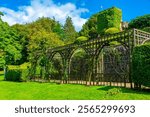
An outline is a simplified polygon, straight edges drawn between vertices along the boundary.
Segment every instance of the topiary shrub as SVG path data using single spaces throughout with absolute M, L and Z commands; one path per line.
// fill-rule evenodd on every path
M 108 28 L 105 32 L 105 34 L 112 34 L 120 32 L 120 30 L 114 27 L 110 28 Z
M 115 27 L 115 29 L 116 27 L 119 31 L 121 27 L 120 26 L 122 18 L 122 11 L 119 9 L 115 7 L 112 7 L 112 8 L 105 10 L 99 13 L 98 18 L 97 16 L 98 28 L 98 32 L 99 34 L 103 34 L 105 31 L 106 30 L 109 28 Z
M 141 85 L 150 87 L 150 44 L 144 44 L 146 45 L 141 45 L 134 48 L 133 53 L 132 68 L 132 79 L 135 84 L 139 87 L 141 86 Z
M 84 36 L 81 36 L 77 38 L 74 42 L 74 43 L 79 44 L 83 43 L 83 42 L 88 40 L 88 38 Z

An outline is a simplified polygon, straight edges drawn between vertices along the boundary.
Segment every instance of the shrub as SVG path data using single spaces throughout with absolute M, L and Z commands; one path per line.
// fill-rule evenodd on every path
M 133 53 L 132 68 L 132 78 L 133 82 L 139 86 L 141 85 L 150 87 L 150 44 L 144 44 L 146 45 L 141 45 L 134 48 Z
M 7 81 L 21 81 L 21 72 L 22 74 L 21 70 L 17 69 L 13 69 L 9 70 L 6 72 L 5 79 Z
M 112 7 L 112 8 L 105 10 L 99 13 L 98 18 L 97 16 L 98 28 L 98 32 L 101 34 L 103 34 L 105 31 L 106 30 L 109 28 L 115 27 L 116 28 L 119 30 L 120 30 L 120 26 L 122 18 L 122 11 L 119 9 L 115 7 Z
M 82 44 L 81 43 L 88 40 L 88 38 L 84 36 L 81 36 L 77 38 L 74 43 L 78 44 Z
M 112 34 L 120 32 L 120 30 L 114 27 L 110 28 L 108 28 L 105 32 L 105 34 Z
M 5 80 L 10 81 L 26 81 L 28 79 L 29 71 L 28 67 L 31 65 L 29 63 L 25 63 L 21 65 L 16 66 L 18 65 L 9 65 L 6 72 L 5 76 Z

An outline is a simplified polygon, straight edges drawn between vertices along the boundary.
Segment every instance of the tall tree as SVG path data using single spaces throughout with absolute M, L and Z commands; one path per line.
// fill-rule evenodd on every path
M 77 31 L 76 33 L 75 28 L 72 21 L 71 17 L 68 16 L 66 19 L 66 21 L 64 25 L 64 34 L 65 36 L 64 41 L 66 44 L 71 43 L 73 43 L 76 39 L 77 35 Z
M 16 32 L 16 30 L 15 30 L 9 26 L 6 22 L 3 22 L 0 18 L 0 36 L 1 34 L 0 39 L 0 64 L 1 68 L 7 64 L 16 64 L 16 61 L 21 59 L 22 56 L 21 55 L 22 46 L 19 43 L 18 38 L 18 34 Z
M 18 64 L 23 64 L 21 63 L 27 62 L 28 53 L 27 52 L 27 47 L 29 40 L 28 36 L 29 32 L 29 28 L 28 30 L 27 25 L 16 24 L 11 27 L 16 30 L 18 35 L 19 41 L 18 39 L 19 42 L 22 46 L 22 52 L 21 50 L 22 57 L 18 62 Z
M 150 27 L 150 14 L 146 14 L 148 15 L 139 16 L 141 17 L 136 17 L 135 19 L 131 20 L 129 24 L 129 28 L 135 28 L 142 29 L 146 27 Z
M 84 36 L 90 39 L 97 38 L 98 34 L 97 29 L 97 19 L 98 13 L 93 15 L 89 18 L 89 19 L 82 27 L 81 31 L 79 33 L 80 36 Z

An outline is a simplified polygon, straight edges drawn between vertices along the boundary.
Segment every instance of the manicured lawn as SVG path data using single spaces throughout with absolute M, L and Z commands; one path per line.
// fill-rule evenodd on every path
M 123 99 L 127 100 L 132 99 L 150 99 L 150 92 L 140 92 L 129 89 L 122 88 L 118 88 L 101 86 L 88 86 L 78 85 L 64 84 L 44 83 L 26 82 L 22 82 L 20 83 L 3 81 L 3 75 L 0 75 L 0 99 L 3 100 L 93 100 L 112 99 L 119 99 L 123 100 Z M 118 89 L 120 90 L 118 93 Z M 109 92 L 113 91 L 112 92 L 112 93 Z

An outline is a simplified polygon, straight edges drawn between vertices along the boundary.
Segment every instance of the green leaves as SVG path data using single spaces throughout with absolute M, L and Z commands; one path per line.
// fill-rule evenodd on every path
M 140 85 L 149 86 L 150 86 L 150 44 L 146 44 L 144 45 L 138 46 L 134 48 L 133 55 L 133 60 L 132 67 L 133 65 L 132 72 L 132 78 L 135 84 L 136 83 Z
M 112 7 L 112 8 L 105 10 L 99 13 L 98 17 L 97 21 L 98 19 L 98 32 L 101 34 L 103 34 L 105 31 L 106 30 L 109 28 L 115 27 L 116 28 L 119 30 L 120 30 L 120 26 L 122 18 L 122 11 L 119 9 L 115 7 Z
M 22 48 L 18 41 L 18 35 L 15 30 L 11 28 L 8 24 L 2 21 L 0 21 L 0 36 L 1 34 L 0 41 L 0 48 L 1 52 L 0 54 L 1 62 L 1 66 L 3 66 L 5 64 L 11 64 L 9 63 L 13 64 L 18 60 L 21 58 L 21 53 L 20 53 Z
M 77 32 L 76 32 L 74 27 L 73 24 L 71 17 L 68 17 L 66 20 L 66 21 L 64 25 L 64 35 L 65 39 L 64 37 L 64 41 L 66 44 L 73 43 L 74 42 L 77 36 Z
M 97 38 L 98 34 L 97 29 L 97 17 L 98 13 L 94 15 L 90 17 L 90 18 L 82 27 L 81 31 L 79 33 L 80 36 L 84 36 L 89 38 L 90 39 Z
M 150 27 L 150 14 L 146 15 L 138 17 L 137 17 L 130 22 L 129 24 L 129 28 L 135 28 L 142 29 L 146 27 Z

